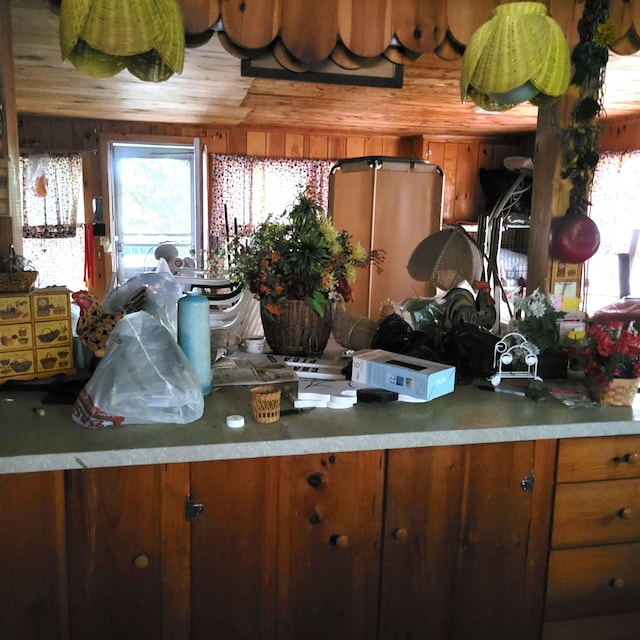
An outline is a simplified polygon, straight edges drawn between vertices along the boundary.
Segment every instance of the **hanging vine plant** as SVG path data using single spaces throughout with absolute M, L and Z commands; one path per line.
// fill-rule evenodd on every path
M 582 263 L 596 253 L 600 242 L 600 235 L 596 225 L 587 215 L 594 173 L 599 159 L 603 89 L 606 66 L 608 61 L 609 49 L 615 38 L 615 28 L 609 20 L 609 0 L 585 0 L 583 15 L 578 24 L 579 41 L 572 53 L 574 72 L 571 82 L 577 89 L 577 97 L 571 114 L 569 126 L 562 132 L 562 140 L 565 150 L 565 160 L 562 178 L 570 180 L 571 185 L 568 208 L 564 216 L 557 217 L 552 220 L 550 250 L 553 257 L 571 263 Z

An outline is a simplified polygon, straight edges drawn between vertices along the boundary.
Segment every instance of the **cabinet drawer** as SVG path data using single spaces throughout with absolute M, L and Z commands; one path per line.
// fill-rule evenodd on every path
M 545 619 L 552 620 L 638 611 L 640 607 L 640 543 L 636 543 L 574 549 L 555 550 L 550 553 Z
M 543 640 L 637 640 L 640 628 L 640 612 L 633 613 L 584 618 L 545 623 L 543 631 Z
M 558 485 L 556 491 L 552 537 L 552 548 L 619 542 L 629 542 L 640 540 L 640 479 L 630 479 Z
M 617 436 L 611 437 L 566 439 L 561 440 L 558 455 L 557 478 L 558 483 L 625 478 L 640 477 L 640 436 Z

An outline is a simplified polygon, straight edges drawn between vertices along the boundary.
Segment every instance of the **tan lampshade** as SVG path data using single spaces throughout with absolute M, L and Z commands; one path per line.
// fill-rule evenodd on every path
M 97 77 L 106 77 L 114 75 L 125 68 L 141 80 L 155 82 L 166 80 L 175 73 L 181 73 L 183 68 L 185 43 L 182 15 L 176 0 L 74 0 L 70 2 L 62 2 L 60 9 L 60 40 L 62 56 L 84 73 Z
M 428 282 L 440 289 L 447 291 L 466 281 L 472 284 L 481 278 L 483 263 L 481 251 L 472 239 L 459 227 L 451 227 L 430 235 L 419 243 L 411 255 L 407 268 L 409 275 L 415 280 Z
M 546 14 L 546 5 L 536 2 L 515 2 L 497 6 L 490 20 L 481 26 L 472 36 L 463 56 L 460 84 L 460 93 L 463 103 L 469 98 L 479 106 L 490 111 L 503 111 L 528 100 L 538 106 L 546 106 L 565 92 L 570 82 L 570 56 L 568 44 L 560 26 Z

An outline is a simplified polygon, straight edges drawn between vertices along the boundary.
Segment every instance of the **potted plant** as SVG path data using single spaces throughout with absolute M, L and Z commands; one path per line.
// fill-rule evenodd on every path
M 380 270 L 384 254 L 379 250 L 367 251 L 345 231 L 336 230 L 320 205 L 312 201 L 308 195 L 301 192 L 290 210 L 279 216 L 270 216 L 254 230 L 247 242 L 237 238 L 232 249 L 231 279 L 246 285 L 259 300 L 262 321 L 267 341 L 274 352 L 292 355 L 306 355 L 323 352 L 331 332 L 332 302 L 348 302 L 353 300 L 353 286 L 357 268 L 373 264 Z
M 559 328 L 558 323 L 566 314 L 562 311 L 557 310 L 549 297 L 538 288 L 528 296 L 515 295 L 513 299 L 514 317 L 509 326 L 509 331 L 515 331 L 521 334 L 538 349 L 538 374 L 543 378 L 561 378 L 567 376 L 568 356 L 567 350 L 559 346 Z
M 585 384 L 591 397 L 603 404 L 630 406 L 637 391 L 640 374 L 640 336 L 635 330 L 625 329 L 622 322 L 611 322 L 604 325 L 597 324 L 589 326 L 582 342 L 571 350 L 571 356 L 575 358 L 585 374 Z

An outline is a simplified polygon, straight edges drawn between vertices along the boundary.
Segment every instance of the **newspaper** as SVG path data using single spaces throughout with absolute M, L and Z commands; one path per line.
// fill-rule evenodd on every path
M 281 362 L 275 362 L 265 356 L 260 356 L 253 358 L 233 358 L 225 357 L 215 362 L 212 368 L 212 387 L 218 387 L 236 385 L 252 385 L 297 382 L 299 378 L 294 369 Z

